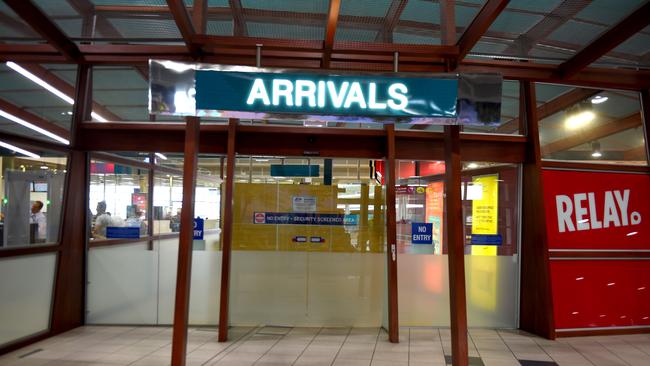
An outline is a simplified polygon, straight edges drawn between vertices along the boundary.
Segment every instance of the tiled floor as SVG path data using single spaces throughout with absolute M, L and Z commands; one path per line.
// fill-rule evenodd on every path
M 262 327 L 256 328 L 232 328 L 230 342 L 216 343 L 216 330 L 208 328 L 192 328 L 189 333 L 187 365 L 384 365 L 388 366 L 415 365 L 444 365 L 450 361 L 450 335 L 448 329 L 421 328 L 402 328 L 399 344 L 389 344 L 385 331 L 375 328 L 299 328 Z M 574 366 L 585 365 L 650 365 L 650 334 L 635 335 L 571 338 L 549 341 L 517 331 L 481 329 L 472 329 L 470 333 L 470 365 L 527 366 L 560 365 Z M 77 329 L 24 348 L 0 358 L 0 365 L 169 365 L 171 347 L 171 329 L 167 327 L 88 326 Z

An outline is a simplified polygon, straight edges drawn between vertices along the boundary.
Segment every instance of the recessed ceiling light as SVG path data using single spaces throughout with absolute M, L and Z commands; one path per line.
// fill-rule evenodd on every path
M 598 95 L 591 99 L 591 103 L 594 104 L 600 104 L 606 102 L 608 99 L 608 97 L 605 97 L 603 96 Z

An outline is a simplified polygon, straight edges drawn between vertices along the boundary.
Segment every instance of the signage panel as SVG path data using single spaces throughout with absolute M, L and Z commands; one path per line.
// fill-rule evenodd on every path
M 293 212 L 316 212 L 317 206 L 317 197 L 313 196 L 292 196 L 292 208 Z
M 428 184 L 426 188 L 425 201 L 425 208 L 426 222 L 432 223 L 432 236 L 434 247 L 434 254 L 442 254 L 442 247 L 444 211 L 444 182 L 434 182 Z
M 380 76 L 354 76 L 280 73 L 211 71 L 213 70 L 197 70 L 195 75 L 196 83 L 196 109 L 203 110 L 247 111 L 262 113 L 281 113 L 410 117 L 414 116 L 456 118 L 458 80 L 451 78 L 415 78 Z
M 401 73 L 358 73 L 344 72 L 329 74 L 322 71 L 290 70 L 180 62 L 165 60 L 150 60 L 149 110 L 151 114 L 229 118 L 274 119 L 291 119 L 303 121 L 307 125 L 311 122 L 389 123 L 438 124 L 450 124 L 496 126 L 501 123 L 501 107 L 502 77 L 497 74 L 423 74 Z
M 273 177 L 319 177 L 320 167 L 319 165 L 290 165 L 272 164 L 270 167 L 270 175 Z
M 549 170 L 544 170 L 542 174 L 548 244 L 550 249 L 612 249 L 621 250 L 650 249 L 650 229 L 647 221 L 650 216 L 650 175 L 641 174 Z
M 204 238 L 204 221 L 202 218 L 198 217 L 193 219 L 193 240 L 203 240 Z
M 268 212 L 254 212 L 253 219 L 254 224 L 268 224 L 307 225 L 330 225 L 334 226 L 347 225 L 358 225 L 358 215 L 331 214 L 319 213 L 290 213 Z
M 140 238 L 140 227 L 116 227 L 108 226 L 106 229 L 106 238 Z
M 433 223 L 411 223 L 411 240 L 412 244 L 433 244 L 432 237 L 432 231 Z

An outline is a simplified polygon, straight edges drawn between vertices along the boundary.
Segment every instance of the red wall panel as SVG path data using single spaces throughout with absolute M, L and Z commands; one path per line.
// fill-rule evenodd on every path
M 556 329 L 626 326 L 650 326 L 650 260 L 553 260 L 551 264 L 552 291 L 554 302 L 554 309 Z

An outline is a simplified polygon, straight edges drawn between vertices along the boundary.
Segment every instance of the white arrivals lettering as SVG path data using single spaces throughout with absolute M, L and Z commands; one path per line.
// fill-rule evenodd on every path
M 628 215 L 630 189 L 622 190 L 605 191 L 603 195 L 602 217 L 597 209 L 597 196 L 595 192 L 580 193 L 576 193 L 572 196 L 566 195 L 556 195 L 555 199 L 559 233 L 568 232 L 635 225 L 641 224 L 642 219 L 640 213 L 635 211 Z
M 292 80 L 279 78 L 270 81 L 270 90 L 262 78 L 256 78 L 251 86 L 246 103 L 248 105 L 254 105 L 259 102 L 267 106 L 272 104 L 274 106 L 297 107 L 324 108 L 328 102 L 334 109 L 349 109 L 355 107 L 362 109 L 403 111 L 408 107 L 409 101 L 407 96 L 408 88 L 405 84 L 398 82 L 390 84 L 386 90 L 388 97 L 385 101 L 379 101 L 377 97 L 379 93 L 377 83 L 369 82 L 366 86 L 357 81 L 352 82 L 344 81 L 336 84 L 333 80 L 325 81 L 321 80 L 317 82 L 303 79 Z

